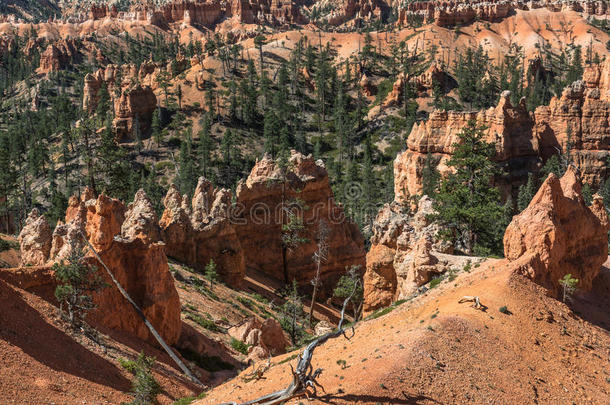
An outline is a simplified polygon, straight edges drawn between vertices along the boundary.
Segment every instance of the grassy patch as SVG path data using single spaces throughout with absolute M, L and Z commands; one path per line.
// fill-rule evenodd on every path
M 220 332 L 218 333 L 224 332 L 224 330 L 215 324 L 213 320 L 209 319 L 207 319 L 197 314 L 192 313 L 188 313 L 186 317 L 204 328 L 210 331 L 215 332 Z
M 230 344 L 232 348 L 241 353 L 245 355 L 249 354 L 248 353 L 249 345 L 237 339 L 233 338 L 231 338 Z
M 294 354 L 277 363 L 277 365 L 280 365 L 291 361 L 297 358 L 298 356 L 298 354 Z

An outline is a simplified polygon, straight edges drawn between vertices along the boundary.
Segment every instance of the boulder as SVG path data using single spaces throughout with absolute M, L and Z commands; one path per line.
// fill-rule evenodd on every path
M 333 325 L 326 321 L 322 320 L 317 323 L 314 329 L 314 335 L 317 337 L 322 336 L 333 331 L 334 329 Z
M 525 210 L 513 218 L 504 235 L 504 250 L 506 258 L 511 262 L 517 272 L 523 274 L 552 291 L 560 290 L 559 280 L 566 274 L 570 274 L 579 280 L 578 288 L 584 291 L 591 290 L 593 280 L 598 274 L 608 255 L 608 220 L 601 197 L 597 196 L 591 208 L 585 205 L 581 192 L 581 184 L 578 171 L 571 165 L 560 181 L 554 174 L 549 175 Z
M 43 215 L 36 208 L 31 211 L 26 220 L 25 224 L 18 237 L 21 253 L 21 262 L 22 266 L 41 266 L 45 265 L 49 257 L 52 245 L 52 231 L 45 216 Z

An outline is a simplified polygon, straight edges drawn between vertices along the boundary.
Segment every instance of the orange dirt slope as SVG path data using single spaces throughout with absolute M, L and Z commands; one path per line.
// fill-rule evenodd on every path
M 574 311 L 559 301 L 545 295 L 545 290 L 520 276 L 513 275 L 505 261 L 491 260 L 468 273 L 463 273 L 453 281 L 444 281 L 440 286 L 413 300 L 399 306 L 387 315 L 360 323 L 350 341 L 338 338 L 317 349 L 311 365 L 325 369 L 318 381 L 327 389 L 315 399 L 296 398 L 289 403 L 368 404 L 511 403 L 516 404 L 547 403 L 605 404 L 610 396 L 610 317 L 607 312 L 610 282 L 610 269 L 604 268 L 597 282 L 606 284 L 593 293 L 575 300 Z M 212 404 L 229 401 L 246 401 L 285 387 L 290 379 L 290 368 L 287 363 L 276 364 L 295 356 L 297 351 L 274 359 L 274 365 L 261 381 L 245 382 L 239 377 L 211 391 L 199 404 Z M 459 304 L 457 300 L 466 295 L 480 297 L 481 303 L 487 307 L 485 311 L 476 310 L 470 303 Z M 581 318 L 576 312 L 588 315 L 590 321 Z M 508 314 L 498 311 L 502 306 L 507 306 Z

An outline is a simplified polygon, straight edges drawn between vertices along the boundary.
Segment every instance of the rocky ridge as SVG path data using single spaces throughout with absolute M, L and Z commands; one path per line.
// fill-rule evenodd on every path
M 554 1 L 548 0 L 521 2 L 523 1 L 499 0 L 475 1 L 453 0 L 455 1 L 417 1 L 398 6 L 398 24 L 405 24 L 410 16 L 420 16 L 425 23 L 430 23 L 442 27 L 450 27 L 472 23 L 476 20 L 480 20 L 493 22 L 504 19 L 516 10 L 531 10 L 541 8 L 546 8 L 554 12 L 563 12 L 574 11 L 581 12 L 587 16 L 607 16 L 610 12 L 607 2 L 586 0 L 574 1 Z

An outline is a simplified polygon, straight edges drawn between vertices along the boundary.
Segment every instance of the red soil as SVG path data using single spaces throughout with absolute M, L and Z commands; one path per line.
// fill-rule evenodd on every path
M 573 309 L 546 295 L 543 289 L 529 281 L 512 274 L 503 261 L 492 260 L 451 282 L 447 281 L 424 295 L 401 305 L 388 315 L 358 324 L 352 340 L 336 339 L 319 348 L 314 356 L 313 367 L 325 369 L 319 380 L 327 392 L 309 403 L 352 404 L 384 403 L 401 404 L 464 403 L 570 403 L 605 404 L 610 396 L 610 316 L 607 311 L 610 285 L 610 269 L 605 268 L 598 280 L 598 290 L 574 301 Z M 238 378 L 212 390 L 199 404 L 249 400 L 287 386 L 290 376 L 289 364 L 276 364 L 298 353 L 294 352 L 274 359 L 274 365 L 261 380 L 247 383 Z M 458 304 L 458 300 L 464 295 L 479 296 L 487 311 L 475 310 L 469 303 Z M 501 313 L 498 308 L 507 306 L 510 314 Z M 299 403 L 303 398 L 289 402 Z

